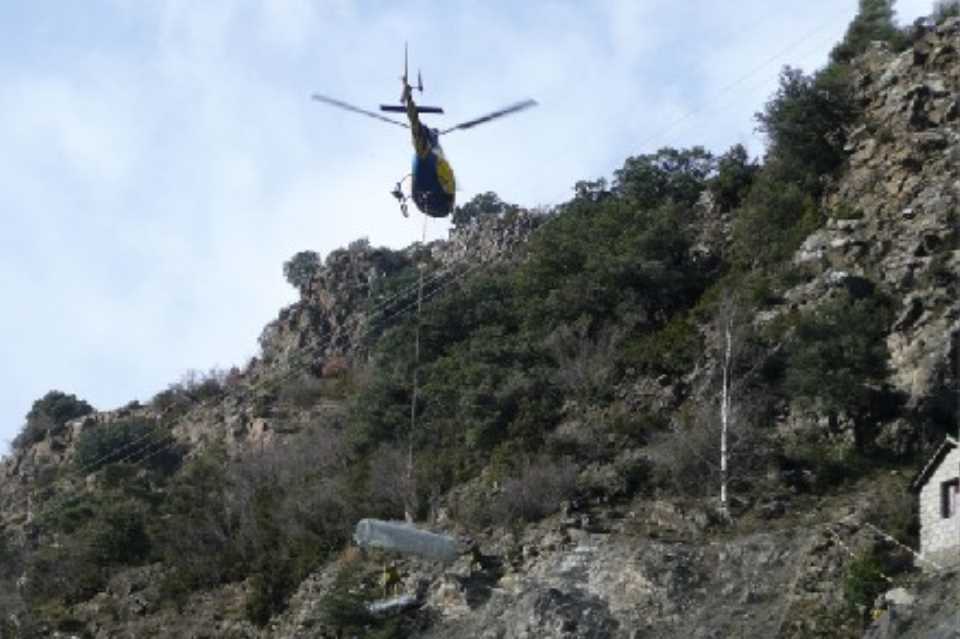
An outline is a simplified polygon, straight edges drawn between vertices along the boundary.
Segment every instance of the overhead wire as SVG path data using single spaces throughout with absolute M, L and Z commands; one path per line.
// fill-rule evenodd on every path
M 502 253 L 513 247 L 507 243 L 487 261 L 479 261 L 457 273 L 456 266 L 441 266 L 424 279 L 421 271 L 417 282 L 392 294 L 388 298 L 379 301 L 369 313 L 370 318 L 381 317 L 376 321 L 385 322 L 394 319 L 422 304 L 479 269 L 496 262 Z M 116 449 L 85 465 L 75 472 L 78 476 L 95 468 L 114 456 L 140 443 L 145 442 L 142 446 L 109 463 L 121 463 L 147 451 L 151 446 L 160 445 L 139 461 L 143 461 L 161 453 L 180 440 L 168 432 L 166 436 L 153 441 L 148 441 L 158 432 L 151 432 L 120 446 Z M 293 362 L 285 373 L 267 379 L 270 384 L 284 381 L 294 374 L 302 374 L 307 367 L 297 369 L 298 361 L 306 357 L 315 357 L 317 349 L 327 346 L 333 341 L 335 330 L 331 327 L 317 336 L 312 343 L 301 348 L 299 353 L 289 360 Z M 724 95 L 831 24 L 834 17 L 819 26 L 733 82 L 723 87 L 716 95 Z M 640 143 L 645 144 L 673 129 L 695 115 L 712 110 L 699 107 L 676 119 Z M 387 312 L 390 306 L 402 300 L 405 295 L 411 294 L 414 289 L 418 291 L 417 299 L 392 312 Z M 531 232 L 531 238 L 559 216 L 555 214 L 545 216 Z M 370 326 L 359 334 L 360 339 L 366 338 L 376 330 L 377 326 Z M 434 289 L 424 295 L 422 287 L 431 285 L 440 282 Z M 51 514 L 45 510 L 44 516 Z M 462 259 L 467 261 L 469 254 Z M 368 324 L 370 319 L 364 318 Z
M 449 283 L 457 282 L 486 264 L 481 261 L 458 275 L 455 268 L 440 266 L 430 275 L 424 278 L 421 270 L 418 281 L 391 295 L 385 300 L 379 301 L 370 312 L 369 316 L 373 321 L 386 322 L 402 315 L 424 301 L 428 301 Z M 148 432 L 85 464 L 73 472 L 73 477 L 80 478 L 107 463 L 116 464 L 126 462 L 144 453 L 153 446 L 161 442 L 166 444 L 138 461 L 142 462 L 163 452 L 168 447 L 178 443 L 177 438 L 169 432 L 175 425 L 166 431 L 159 424 Z M 330 345 L 334 337 L 334 329 L 330 328 L 320 333 L 310 344 L 304 347 L 294 356 L 288 370 L 280 375 L 271 377 L 266 381 L 272 385 L 276 385 L 306 371 L 317 351 Z M 415 298 L 391 314 L 387 312 L 390 306 L 415 292 L 419 293 L 419 299 Z M 422 297 L 422 291 L 445 277 L 450 278 Z M 377 326 L 371 326 L 359 334 L 359 339 L 364 339 L 376 331 Z M 173 408 L 168 408 L 156 419 L 160 420 Z M 130 452 L 116 459 L 111 458 L 129 449 Z M 209 400 L 200 400 L 201 406 Z M 303 368 L 297 368 L 298 363 L 303 364 Z M 210 399 L 223 400 L 219 396 Z M 67 481 L 67 477 L 59 481 Z M 491 259 L 497 259 L 499 254 Z M 371 319 L 365 318 L 368 323 Z
M 740 76 L 735 80 L 724 85 L 721 89 L 710 97 L 714 98 L 726 95 L 790 52 L 809 41 L 816 35 L 822 32 L 850 11 L 831 13 L 830 17 L 818 23 L 816 27 L 807 31 L 800 37 L 792 41 L 772 56 L 766 58 L 748 72 Z M 656 140 L 663 138 L 666 134 L 697 115 L 703 115 L 725 109 L 733 103 L 717 108 L 711 100 L 708 106 L 696 107 L 658 127 L 654 132 L 640 138 L 636 145 L 642 147 Z M 569 151 L 578 142 L 574 140 L 562 147 L 560 151 Z M 755 89 L 760 88 L 767 80 L 753 84 L 750 88 Z M 543 176 L 547 168 L 543 167 L 538 173 Z M 757 21 L 754 25 L 767 23 L 764 21 Z M 824 40 L 817 40 L 818 47 Z
M 401 316 L 414 309 L 418 305 L 428 301 L 445 289 L 462 280 L 471 274 L 488 265 L 497 261 L 499 254 L 505 252 L 510 246 L 504 246 L 487 261 L 480 261 L 452 276 L 449 280 L 399 309 L 385 316 L 383 320 L 390 320 Z M 158 440 L 144 444 L 141 448 L 134 450 L 110 463 L 117 464 L 132 460 L 139 455 L 147 451 L 151 446 L 158 445 L 157 449 L 142 458 L 134 461 L 139 464 L 163 452 L 180 441 L 175 436 L 168 434 Z M 46 518 L 67 507 L 72 500 L 77 497 L 78 493 L 70 493 L 59 496 L 58 502 L 51 507 L 47 506 L 36 518 Z M 359 336 L 361 340 L 374 331 L 377 327 L 370 327 Z M 281 377 L 288 377 L 294 373 L 302 373 L 303 369 L 297 370 L 293 369 Z M 332 339 L 332 335 L 328 335 L 328 344 Z M 317 346 L 322 344 L 313 344 Z
M 722 97 L 770 65 L 809 40 L 815 35 L 823 31 L 834 23 L 833 17 L 823 22 L 771 56 L 734 81 L 723 86 L 712 98 Z M 690 109 L 684 114 L 640 141 L 641 146 L 660 138 L 694 116 L 708 112 L 713 112 L 717 110 L 715 106 L 705 107 L 700 106 Z
M 158 454 L 180 442 L 175 436 L 156 427 L 153 431 L 123 445 L 74 471 L 73 476 L 77 479 L 82 479 L 82 475 L 91 471 L 107 460 L 121 452 L 141 444 L 141 446 L 116 459 L 110 460 L 111 464 L 123 463 L 133 459 L 149 450 L 154 445 L 160 446 L 142 459 L 136 461 L 141 462 Z M 425 283 L 431 279 L 435 282 L 443 275 L 449 275 L 448 279 L 436 287 L 388 314 L 384 305 L 379 312 L 381 322 L 387 322 L 403 315 L 412 310 L 419 304 L 428 301 L 445 289 L 499 258 L 499 253 L 486 262 L 480 261 L 458 273 L 449 269 L 438 269 L 437 277 L 425 278 Z M 330 344 L 334 336 L 331 329 L 326 331 L 306 348 L 317 349 Z M 291 367 L 287 372 L 269 379 L 270 384 L 284 381 L 296 374 L 302 374 L 307 368 Z M 370 326 L 359 334 L 358 338 L 362 340 L 376 331 L 379 326 Z M 52 507 L 46 507 L 38 517 L 46 517 L 61 508 L 57 503 Z M 67 494 L 60 496 L 59 502 L 68 503 L 74 496 Z M 418 288 L 418 283 L 409 288 Z M 222 401 L 222 397 L 211 398 Z M 163 435 L 151 441 L 156 435 Z M 399 298 L 393 295 L 394 300 Z M 207 401 L 203 400 L 201 405 Z

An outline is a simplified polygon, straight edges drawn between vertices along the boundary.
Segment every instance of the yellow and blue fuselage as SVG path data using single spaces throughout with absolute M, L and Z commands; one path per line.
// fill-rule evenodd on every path
M 412 163 L 412 198 L 417 207 L 425 214 L 434 217 L 445 217 L 452 212 L 455 201 L 455 179 L 451 166 L 445 157 L 436 132 L 416 121 L 413 131 L 415 152 Z

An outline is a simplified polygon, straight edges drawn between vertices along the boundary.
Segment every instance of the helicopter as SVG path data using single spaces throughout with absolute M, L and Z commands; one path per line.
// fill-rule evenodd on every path
M 408 201 L 412 200 L 418 209 L 426 215 L 438 218 L 447 217 L 454 209 L 456 184 L 452 168 L 444 153 L 438 137 L 454 131 L 468 129 L 478 125 L 538 105 L 535 100 L 527 99 L 442 130 L 426 126 L 420 120 L 420 114 L 444 114 L 442 107 L 417 105 L 412 97 L 414 89 L 423 94 L 422 76 L 418 69 L 416 86 L 411 86 L 408 77 L 408 64 L 407 47 L 405 43 L 400 105 L 380 105 L 381 112 L 406 114 L 408 122 L 402 122 L 321 94 L 313 94 L 311 98 L 323 103 L 411 130 L 414 150 L 411 173 L 401 179 L 390 193 L 399 201 L 403 216 L 408 217 Z M 402 185 L 409 177 L 411 181 L 409 197 L 403 192 Z

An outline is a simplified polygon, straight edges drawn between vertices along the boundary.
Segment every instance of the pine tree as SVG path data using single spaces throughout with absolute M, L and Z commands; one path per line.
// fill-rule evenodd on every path
M 847 63 L 855 57 L 866 50 L 870 43 L 874 41 L 882 41 L 896 44 L 903 37 L 896 25 L 894 19 L 895 12 L 893 6 L 896 0 L 859 0 L 859 11 L 848 27 L 843 40 L 835 46 L 830 55 L 832 61 L 836 63 Z

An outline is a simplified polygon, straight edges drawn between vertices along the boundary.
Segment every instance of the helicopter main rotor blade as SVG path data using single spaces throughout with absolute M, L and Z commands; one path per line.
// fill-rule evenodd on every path
M 480 124 L 521 111 L 539 104 L 534 100 L 528 99 L 503 108 L 485 115 L 459 124 L 441 131 L 440 134 L 445 134 L 457 130 L 468 129 Z
M 383 116 L 375 112 L 362 109 L 341 101 L 318 94 L 312 94 L 313 99 L 342 109 L 370 117 L 382 121 L 406 128 L 409 128 L 408 124 Z

